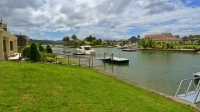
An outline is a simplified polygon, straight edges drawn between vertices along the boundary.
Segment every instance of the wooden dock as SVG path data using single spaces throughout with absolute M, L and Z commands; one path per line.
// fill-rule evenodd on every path
M 114 57 L 112 52 L 111 56 L 106 56 L 106 54 L 104 51 L 104 56 L 96 59 L 103 60 L 105 62 L 118 63 L 129 63 L 129 59 L 120 57 Z

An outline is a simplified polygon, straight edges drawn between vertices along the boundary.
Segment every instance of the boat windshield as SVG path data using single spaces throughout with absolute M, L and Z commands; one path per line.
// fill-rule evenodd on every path
M 91 50 L 91 47 L 84 47 L 85 50 Z

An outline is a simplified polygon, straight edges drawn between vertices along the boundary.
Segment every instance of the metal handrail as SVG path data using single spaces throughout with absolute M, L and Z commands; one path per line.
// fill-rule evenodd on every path
M 192 82 L 194 87 L 194 92 L 196 93 L 197 91 L 196 97 L 195 95 L 194 103 L 196 103 L 196 101 L 200 92 L 200 87 L 199 89 L 200 85 L 200 81 L 199 80 L 197 86 L 195 86 L 194 81 L 195 80 L 200 79 L 200 77 L 195 77 L 197 78 L 192 78 L 181 80 L 181 81 L 175 95 L 176 98 L 179 92 L 181 87 L 183 86 L 185 97 L 191 88 Z M 185 82 L 189 81 L 190 81 L 188 86 L 187 89 L 186 91 L 186 88 L 184 84 Z

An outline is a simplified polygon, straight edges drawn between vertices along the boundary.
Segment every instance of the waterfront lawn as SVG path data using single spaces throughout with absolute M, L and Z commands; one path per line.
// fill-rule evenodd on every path
M 112 77 L 102 74 L 90 68 L 81 67 L 75 66 L 69 66 L 50 64 L 33 63 L 17 62 L 10 62 L 0 61 L 0 112 L 11 111 L 57 111 L 82 112 L 86 111 L 93 112 L 106 112 L 115 111 L 140 112 L 138 111 L 147 112 L 193 112 L 198 111 L 193 108 L 173 101 L 169 99 L 152 92 L 147 91 L 132 85 L 116 79 Z

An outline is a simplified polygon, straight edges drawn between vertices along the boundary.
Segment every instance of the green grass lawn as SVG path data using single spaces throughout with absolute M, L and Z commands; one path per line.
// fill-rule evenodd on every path
M 108 112 L 115 111 L 122 112 L 120 111 L 131 112 L 193 112 L 198 111 L 193 108 L 173 101 L 169 99 L 152 92 L 147 91 L 132 85 L 116 79 L 112 77 L 102 74 L 90 68 L 87 68 L 75 66 L 69 66 L 50 64 L 33 63 L 17 62 L 10 62 L 0 61 L 0 112 L 13 111 L 50 111 L 54 112 L 58 111 L 81 112 Z

